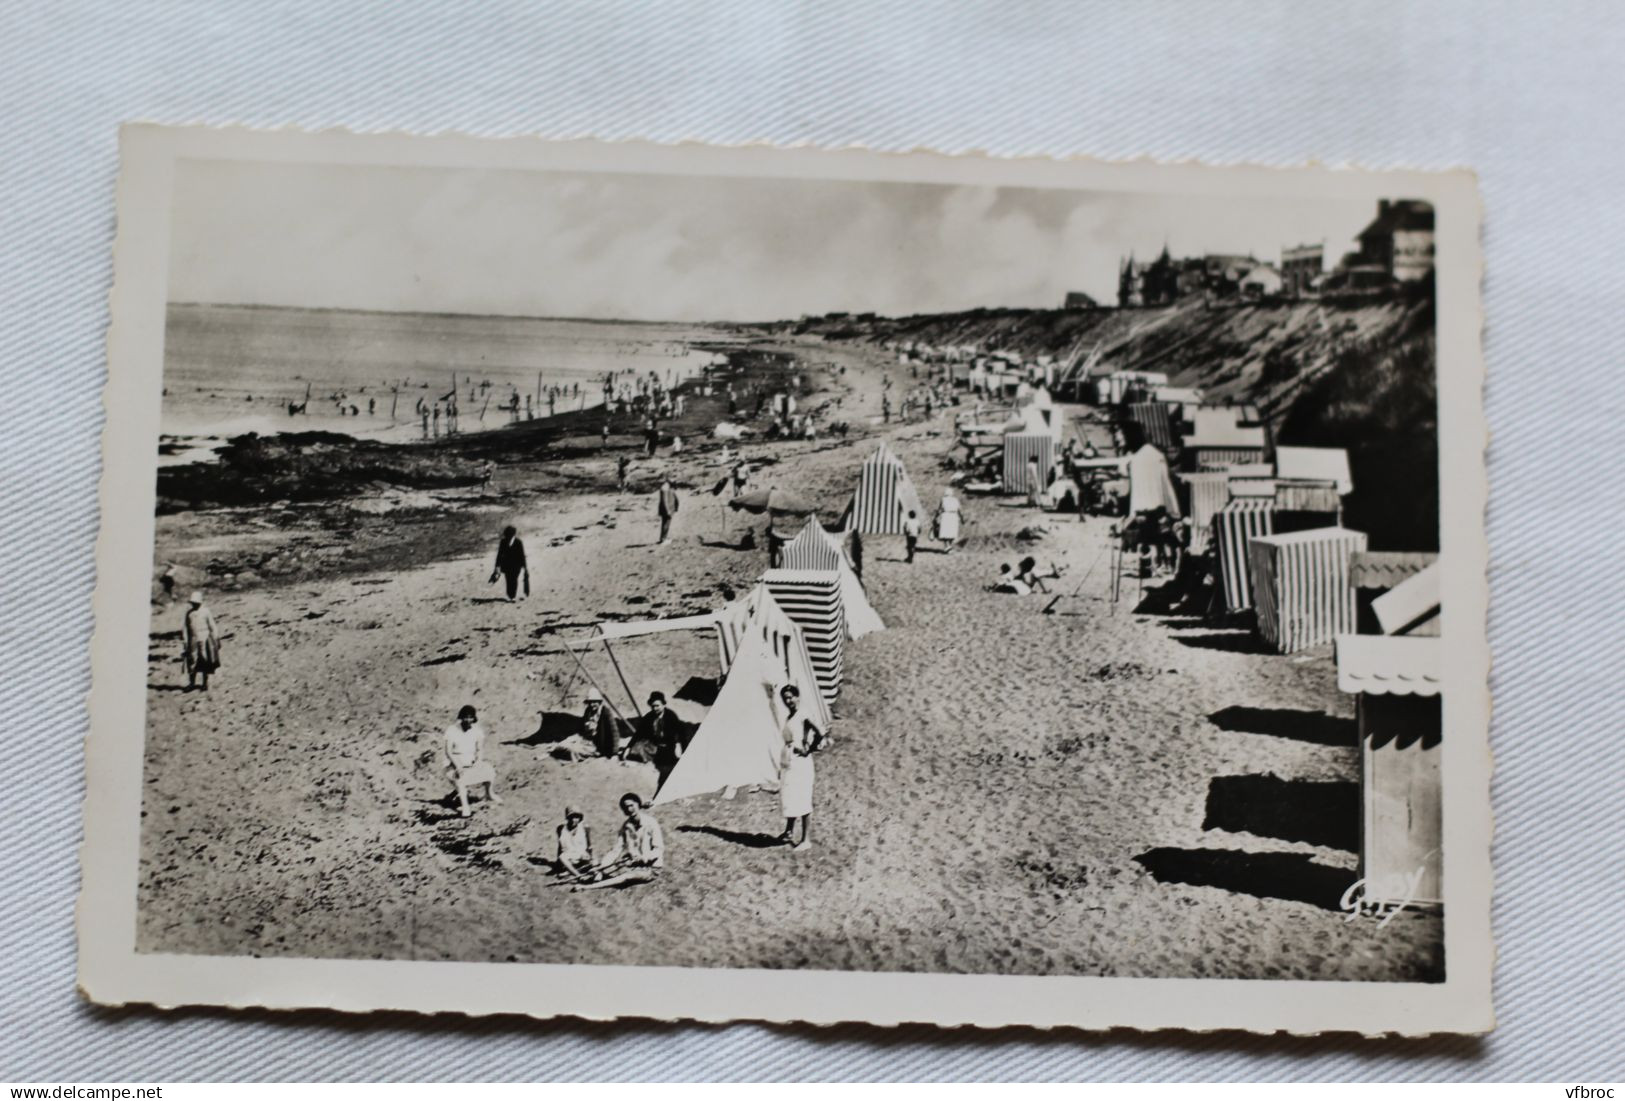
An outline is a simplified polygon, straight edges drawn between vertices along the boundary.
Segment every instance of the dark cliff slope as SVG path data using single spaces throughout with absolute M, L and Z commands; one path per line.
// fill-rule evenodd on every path
M 1429 287 L 1396 297 L 1222 305 L 1193 300 L 1162 309 L 985 310 L 899 318 L 809 318 L 783 330 L 819 334 L 830 340 L 923 341 L 935 346 L 952 344 L 1061 357 L 1098 355 L 1095 373 L 1134 369 L 1166 372 L 1174 385 L 1201 387 L 1210 398 L 1253 401 L 1264 411 L 1278 444 L 1348 448 L 1357 489 L 1346 501 L 1345 524 L 1370 534 L 1373 549 L 1436 550 L 1438 503 L 1434 313 Z

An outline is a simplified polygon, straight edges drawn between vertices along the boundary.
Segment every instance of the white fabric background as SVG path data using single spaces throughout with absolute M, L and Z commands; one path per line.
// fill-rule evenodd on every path
M 0 533 L 0 704 L 7 728 L 0 904 L 0 1079 L 777 1077 L 782 1078 L 1625 1078 L 1619 723 L 1622 489 L 1618 457 L 1625 237 L 1619 104 L 1625 103 L 1625 21 L 1610 3 L 1316 3 L 840 2 L 587 3 L 265 0 L 154 3 L 0 0 Z M 1477 168 L 1486 200 L 1495 717 L 1500 1030 L 1489 1039 L 1398 1042 L 1250 1038 L 682 1026 L 95 1010 L 73 992 L 73 933 L 102 380 L 118 122 L 135 119 L 400 130 L 826 144 L 1266 162 Z

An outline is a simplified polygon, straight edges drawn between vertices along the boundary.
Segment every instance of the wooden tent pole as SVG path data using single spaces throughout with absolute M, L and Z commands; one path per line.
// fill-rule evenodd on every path
M 603 702 L 614 712 L 615 716 L 623 722 L 628 722 L 598 684 L 568 641 L 564 636 L 560 635 L 559 640 L 575 661 L 578 667 L 589 683 L 603 695 Z
M 607 637 L 600 635 L 600 640 L 603 644 L 604 649 L 611 662 L 624 689 L 627 693 L 634 711 L 641 720 L 642 714 L 635 697 L 611 647 Z

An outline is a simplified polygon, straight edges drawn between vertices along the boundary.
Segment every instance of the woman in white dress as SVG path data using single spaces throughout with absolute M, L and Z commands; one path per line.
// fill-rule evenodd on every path
M 798 851 L 810 846 L 810 818 L 815 774 L 812 756 L 824 739 L 824 733 L 809 716 L 799 710 L 800 690 L 794 685 L 785 685 L 779 692 L 787 714 L 781 729 L 784 743 L 780 779 L 781 810 L 787 822 L 781 840 Z M 795 838 L 794 828 L 799 818 L 802 833 L 798 842 Z
M 935 535 L 938 541 L 944 544 L 948 553 L 955 547 L 960 534 L 961 517 L 959 500 L 951 489 L 946 489 L 943 494 L 940 504 L 935 516 Z

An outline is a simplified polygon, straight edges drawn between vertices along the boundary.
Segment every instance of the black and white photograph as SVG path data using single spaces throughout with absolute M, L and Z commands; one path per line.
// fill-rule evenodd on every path
M 1487 716 L 1476 195 L 1470 176 L 510 143 L 127 129 L 110 370 L 101 546 L 81 982 L 97 1000 L 781 1019 L 1439 1031 L 1489 1028 Z

